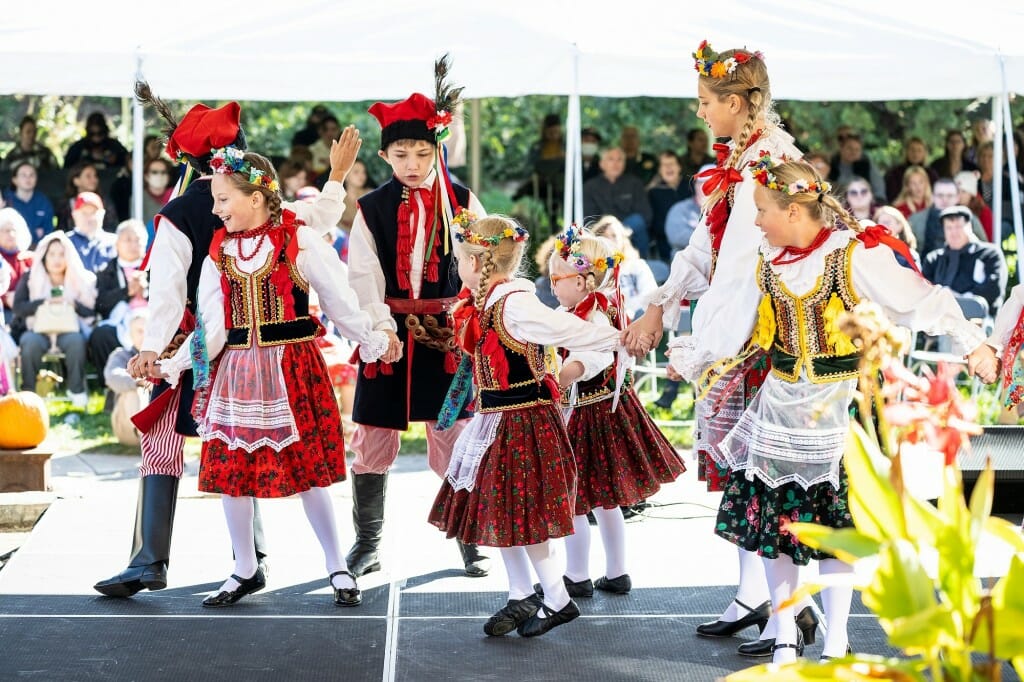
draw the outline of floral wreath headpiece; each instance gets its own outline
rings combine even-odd
[[[249,183],[266,189],[272,192],[278,191],[279,187],[277,180],[244,160],[245,151],[233,146],[229,146],[212,150],[212,157],[210,161],[210,166],[214,173],[223,174],[241,173],[247,175]]]
[[[780,163],[772,159],[768,151],[761,151],[757,159],[749,164],[753,178],[760,184],[768,189],[779,191],[791,196],[800,193],[815,193],[821,196],[830,192],[832,188],[830,183],[823,181],[810,181],[800,178],[788,184],[781,182],[770,170],[778,165],[791,160],[784,156]]]
[[[478,219],[474,213],[463,208],[454,217],[452,222],[453,236],[458,242],[471,244],[488,248],[495,248],[503,239],[511,239],[516,242],[524,242],[528,237],[530,232],[520,225],[510,221],[509,225],[500,234],[488,236],[482,235],[473,231],[472,226]]]
[[[616,268],[622,261],[624,257],[622,253],[616,252],[609,256],[593,262],[580,250],[580,240],[584,233],[576,225],[572,225],[562,234],[557,236],[555,242],[555,249],[558,256],[582,275],[592,271],[603,272],[607,270]]]
[[[721,59],[719,53],[714,51],[707,40],[703,40],[697,49],[692,55],[695,60],[695,69],[702,76],[719,79],[733,74],[739,65],[747,63],[754,58],[764,60],[761,51],[749,52],[745,50],[736,50],[734,55],[725,59]]]

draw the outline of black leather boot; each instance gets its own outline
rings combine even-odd
[[[379,547],[382,535],[387,474],[354,474],[352,478],[353,502],[353,522],[356,540],[345,559],[349,570],[356,578],[381,569],[379,558]]]
[[[129,597],[143,589],[158,590],[166,587],[171,535],[179,478],[166,475],[149,475],[141,478],[132,551],[128,568],[111,578],[99,582],[93,586],[99,593],[113,597]]]
[[[465,574],[470,577],[482,577],[488,575],[490,568],[490,559],[480,553],[477,545],[464,543],[457,539],[457,543],[461,554],[464,565]]]
[[[680,382],[667,379],[662,393],[657,400],[654,401],[654,404],[663,409],[670,409],[677,397],[679,392]]]
[[[267,546],[263,530],[262,517],[258,500],[253,499],[253,508],[254,514],[253,519],[254,539],[255,551],[258,563],[258,568],[262,570],[265,576],[269,574],[269,567],[266,561],[268,554]]]

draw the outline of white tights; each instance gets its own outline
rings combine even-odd
[[[788,555],[781,554],[775,559],[763,558],[764,569],[771,595],[774,612],[776,629],[775,636],[776,644],[797,644],[797,628],[794,618],[794,610],[792,604],[783,610],[780,606],[788,600],[797,587],[799,575],[799,568]],[[773,663],[783,663],[797,660],[797,651],[793,647],[779,648],[773,653]]]
[[[544,603],[552,610],[559,611],[569,603],[570,598],[564,584],[565,563],[558,549],[558,542],[550,540],[539,544],[525,546],[499,548],[509,579],[509,599],[522,599],[534,592],[530,578],[530,566],[532,566],[544,591]],[[538,617],[544,618],[544,613],[540,610]]]
[[[592,510],[598,523],[606,558],[606,577],[612,579],[625,575],[625,522],[620,508],[606,509],[598,507]],[[586,515],[574,516],[574,535],[566,537],[567,563],[566,576],[574,582],[584,581],[590,577],[589,568],[589,557],[591,541],[591,532],[589,523]]]
[[[736,599],[753,609],[771,598],[765,578],[765,571],[763,563],[759,554],[737,547],[739,563],[739,582]],[[733,622],[746,615],[748,611],[732,601],[719,620]]]
[[[845,657],[848,644],[847,624],[851,607],[853,589],[851,584],[847,584],[831,586],[822,591],[822,601],[828,625],[822,654],[833,657]],[[846,574],[854,572],[852,566],[837,559],[826,559],[819,562],[819,572],[822,576]]]

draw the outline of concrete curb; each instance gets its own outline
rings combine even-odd
[[[0,532],[14,532],[31,530],[38,519],[57,498],[56,493],[48,492],[26,491],[28,492],[0,493]]]

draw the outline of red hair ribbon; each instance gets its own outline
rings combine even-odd
[[[893,251],[902,255],[916,273],[923,276],[910,252],[908,247],[904,242],[893,235],[883,226],[875,224],[866,228],[856,236],[864,244],[866,248],[873,248],[881,244],[888,246]]]

